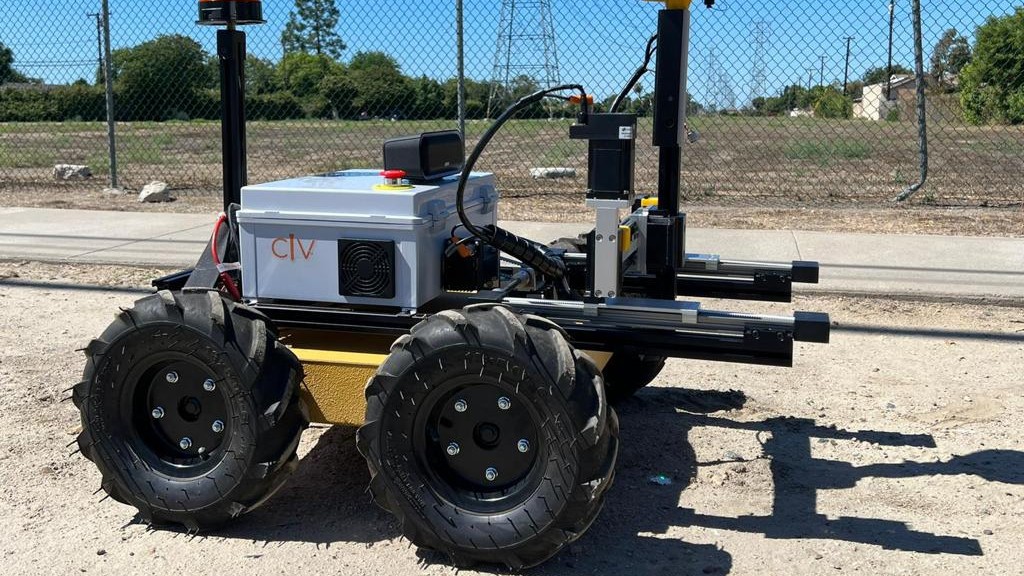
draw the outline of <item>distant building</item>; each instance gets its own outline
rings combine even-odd
[[[854,100],[853,109],[853,115],[857,118],[863,118],[877,121],[886,119],[892,110],[898,109],[899,102],[915,91],[916,85],[914,77],[906,76],[893,76],[891,80],[891,91],[887,96],[887,83],[879,83],[863,87],[863,94],[861,98]]]

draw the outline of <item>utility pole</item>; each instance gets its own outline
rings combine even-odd
[[[102,24],[101,13],[87,13],[86,16],[90,18],[94,18],[96,23],[97,55],[97,74],[102,75],[106,75],[103,71],[103,28]]]
[[[849,72],[851,53],[851,47],[854,37],[848,36],[846,39],[846,53],[844,74],[843,91],[844,96],[848,94]]]
[[[807,88],[809,91],[812,87],[813,81],[813,76],[814,68],[810,67],[805,68],[805,69],[808,73],[808,77]]]
[[[110,172],[110,188],[118,189],[117,161],[116,152],[114,100],[112,70],[110,28],[110,16],[108,0],[102,0],[102,19],[104,42],[103,70],[106,92],[106,107],[108,130],[109,164]]]
[[[465,69],[464,50],[464,23],[463,0],[456,0],[456,25],[457,47],[457,106],[458,128],[464,143],[466,138],[466,132],[465,128],[466,120]]]
[[[819,76],[819,85],[824,87],[824,77],[825,67],[827,56],[825,55],[820,55],[821,62],[821,66]]]
[[[894,30],[895,0],[890,0],[889,9],[889,25],[888,48],[888,58],[886,84],[886,98],[887,100],[891,99],[891,81],[893,70],[893,52]]]

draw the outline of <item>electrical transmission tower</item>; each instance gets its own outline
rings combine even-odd
[[[732,87],[732,80],[728,72],[724,70],[719,61],[716,50],[711,49],[709,59],[709,77],[712,87],[712,101],[716,111],[720,113],[724,111],[734,111],[736,108],[736,94]]]
[[[751,40],[754,48],[752,69],[751,74],[751,89],[750,98],[752,103],[754,99],[765,97],[765,93],[767,81],[766,62],[766,52],[765,48],[769,41],[769,37],[770,31],[768,22],[764,21],[758,21],[753,23],[751,34]]]
[[[515,98],[526,94],[514,94],[519,79],[526,78],[543,89],[560,84],[560,77],[555,33],[550,0],[502,0],[490,95],[487,104],[487,117],[503,109]]]

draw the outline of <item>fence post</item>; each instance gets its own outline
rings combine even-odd
[[[465,121],[466,117],[465,79],[464,54],[464,27],[463,0],[456,0],[457,72],[457,104],[458,128],[464,143],[466,139]]]
[[[922,27],[921,0],[913,0],[913,19],[915,50],[916,97],[918,128],[919,160],[919,180],[915,183],[910,185],[896,197],[894,201],[901,202],[907,200],[921,189],[927,181],[929,166],[927,126],[926,94],[925,90],[926,82],[924,71],[923,39]]]
[[[117,169],[117,158],[115,134],[115,116],[112,72],[110,26],[110,16],[108,0],[102,0],[102,11],[104,43],[104,78],[106,94],[106,105],[108,140],[109,156],[110,188],[119,188]]]

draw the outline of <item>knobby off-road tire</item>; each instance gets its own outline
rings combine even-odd
[[[135,302],[134,307],[118,313],[113,323],[85,349],[87,359],[83,381],[73,388],[73,401],[80,410],[83,430],[78,438],[79,450],[101,471],[101,488],[115,500],[136,507],[144,520],[152,524],[181,524],[190,531],[210,530],[256,507],[274,493],[296,467],[296,449],[302,432],[308,425],[308,415],[298,396],[303,369],[293,354],[277,340],[277,333],[267,317],[241,304],[225,300],[217,292],[177,293],[163,291]],[[184,434],[190,434],[190,447],[182,446]]]
[[[613,478],[618,446],[618,421],[606,401],[600,372],[587,356],[573,349],[561,329],[541,317],[516,315],[502,306],[482,305],[433,315],[394,343],[390,356],[367,385],[366,423],[357,434],[358,449],[366,457],[371,474],[371,493],[377,504],[397,516],[403,534],[417,546],[446,553],[455,565],[465,566],[480,562],[499,563],[516,570],[539,564],[582,535],[596,518]],[[497,473],[488,480],[487,469]]]
[[[655,356],[625,351],[614,352],[604,368],[603,373],[609,402],[613,405],[617,404],[631,397],[649,384],[660,374],[666,363],[666,358],[661,356]]]

